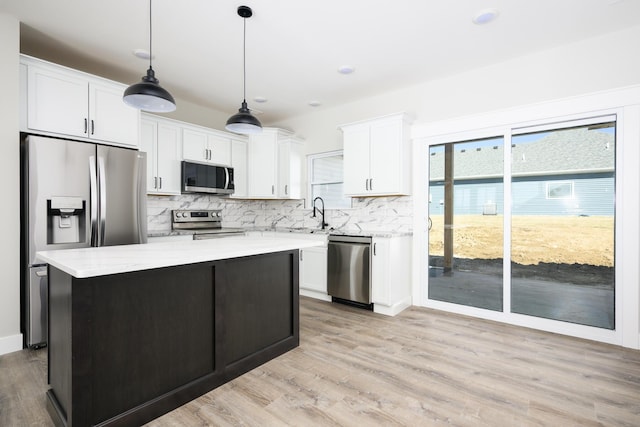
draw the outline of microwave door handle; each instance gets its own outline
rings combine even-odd
[[[89,159],[90,185],[90,241],[91,246],[97,246],[98,244],[97,240],[98,234],[97,229],[98,207],[98,197],[97,178],[95,156],[90,156]]]
[[[105,164],[104,157],[100,156],[98,158],[98,168],[100,203],[100,211],[99,222],[99,238],[98,245],[103,247],[104,243],[105,229],[107,208],[106,191],[107,191],[106,187]]]
[[[225,184],[224,189],[228,189],[229,188],[230,178],[229,169],[225,167],[224,169],[225,171]]]

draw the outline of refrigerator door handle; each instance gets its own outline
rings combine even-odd
[[[90,212],[91,234],[91,246],[98,246],[98,192],[96,168],[95,156],[90,156],[89,161],[90,183]]]
[[[100,156],[98,158],[98,168],[99,190],[100,197],[99,206],[99,233],[98,246],[102,246],[104,243],[105,231],[105,227],[107,210],[106,191],[106,178],[105,173],[106,169],[105,164],[104,157]]]

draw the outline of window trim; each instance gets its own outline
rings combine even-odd
[[[342,149],[324,152],[307,154],[307,192],[306,205],[311,210],[313,193],[312,190],[312,186],[322,184],[337,184],[344,183],[344,180],[340,181],[329,181],[317,182],[313,181],[313,160],[341,155],[344,156],[344,149]],[[345,210],[353,208],[352,198],[344,196],[350,200],[349,207],[334,207],[327,205],[326,210],[332,209]]]

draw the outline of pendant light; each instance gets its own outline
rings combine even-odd
[[[152,112],[170,112],[176,109],[175,101],[171,94],[159,85],[159,80],[155,78],[155,74],[152,68],[152,0],[149,0],[149,68],[146,75],[142,77],[142,81],[132,85],[127,88],[124,93],[123,100],[126,104],[137,109]]]
[[[252,17],[252,11],[250,7],[246,6],[239,6],[237,12],[239,16],[243,18],[243,75],[243,101],[239,110],[236,114],[230,117],[226,123],[226,130],[240,134],[251,134],[260,133],[262,130],[262,126],[258,119],[252,115],[247,106],[246,99],[246,19]]]

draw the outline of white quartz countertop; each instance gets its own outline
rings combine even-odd
[[[84,278],[144,270],[262,254],[317,246],[321,246],[322,242],[302,239],[238,236],[221,239],[167,242],[148,244],[141,244],[46,251],[36,252],[37,258],[77,278]]]

